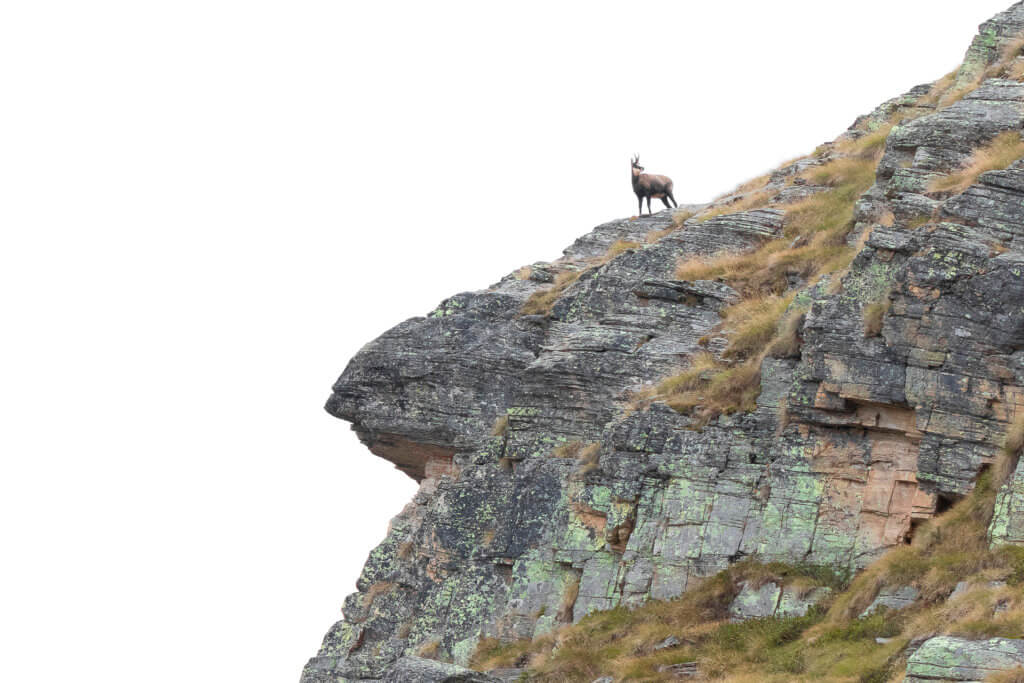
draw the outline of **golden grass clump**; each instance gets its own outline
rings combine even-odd
[[[643,245],[639,242],[623,240],[621,239],[613,243],[602,257],[598,260],[598,264],[605,264],[612,260],[616,257],[630,250],[639,248]]]
[[[865,306],[863,310],[863,328],[865,337],[876,337],[880,335],[885,315],[891,307],[891,301],[887,295],[882,300],[870,303]]]
[[[551,453],[551,457],[562,458],[576,458],[584,446],[583,442],[577,440],[567,442],[554,449]]]
[[[514,277],[518,280],[529,280],[533,272],[532,266],[524,266],[515,271]]]
[[[867,159],[876,161],[884,151],[885,143],[896,121],[891,118],[889,122],[859,137],[842,139],[835,147],[841,154],[859,159]]]
[[[761,367],[764,357],[770,353],[781,356],[798,353],[799,346],[798,331],[804,308],[785,313],[795,298],[795,292],[785,296],[770,295],[742,301],[724,310],[723,315],[730,340],[721,362],[708,352],[696,354],[686,370],[661,382],[641,397],[643,401],[662,401],[679,412],[696,415],[699,427],[720,415],[754,411],[761,388]]]
[[[933,83],[931,88],[928,93],[920,98],[917,103],[920,106],[936,106],[944,94],[947,92],[954,82],[960,67],[958,67]]]
[[[597,442],[591,444],[580,450],[577,456],[577,460],[579,466],[576,472],[577,476],[582,477],[595,470],[599,467],[601,443]]]
[[[685,210],[679,210],[674,212],[672,218],[672,224],[673,228],[681,227],[684,223],[695,215],[695,211]]]
[[[417,650],[417,656],[425,658],[435,658],[439,651],[441,643],[439,639],[433,639],[421,644]]]
[[[728,359],[745,359],[762,352],[776,336],[778,325],[784,313],[795,297],[794,293],[787,296],[769,295],[744,300],[725,309],[722,313],[726,326],[732,333],[729,339],[729,344],[722,356]]]
[[[959,194],[975,183],[981,174],[988,171],[1005,169],[1011,164],[1024,156],[1024,140],[1019,131],[1006,131],[998,135],[991,141],[976,151],[966,167],[949,175],[936,178],[929,185],[929,191],[955,194]]]
[[[509,415],[505,414],[497,418],[492,428],[492,432],[491,433],[493,437],[497,437],[504,436],[507,431],[509,419]]]
[[[699,406],[697,414],[699,424],[705,424],[718,415],[753,411],[756,407],[756,400],[760,393],[760,374],[761,358],[755,358],[733,366],[718,366],[716,371],[707,375],[702,374],[694,376],[690,370],[682,375],[690,381],[685,384],[695,383],[694,389],[669,391],[662,382],[656,389],[654,399],[661,400],[678,412],[689,413]],[[677,378],[669,378],[668,382]]]
[[[996,672],[989,675],[985,678],[986,683],[1024,683],[1024,667],[1018,667],[1012,670],[1003,672]]]
[[[786,213],[784,233],[786,237],[808,236],[820,232],[832,233],[845,230],[852,222],[855,201],[874,184],[877,159],[857,156],[840,158],[806,172],[808,179],[817,184],[829,186],[828,190],[814,194],[792,206]]]
[[[564,623],[571,623],[573,619],[573,610],[577,599],[580,586],[581,578],[580,574],[574,574],[567,583],[564,589],[556,617],[557,621]]]
[[[789,358],[799,356],[802,342],[801,333],[806,314],[809,308],[808,306],[797,306],[791,308],[778,325],[778,332],[767,348],[767,354],[776,358]]]
[[[745,297],[754,297],[766,293],[781,294],[790,288],[791,279],[810,279],[821,272],[823,264],[828,264],[838,257],[846,254],[850,250],[837,235],[825,233],[811,237],[809,243],[790,249],[788,240],[773,240],[756,251],[738,254],[727,254],[711,259],[691,258],[679,264],[676,271],[676,278],[687,281],[704,280],[723,280]]]
[[[521,315],[547,315],[551,313],[552,308],[557,300],[566,289],[578,280],[585,270],[569,270],[558,273],[552,286],[546,289],[535,292],[527,299],[520,311]]]

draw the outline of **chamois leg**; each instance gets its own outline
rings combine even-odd
[[[638,216],[642,215],[643,203],[643,198],[642,196],[638,196]]]
[[[648,194],[647,198],[647,202],[648,214],[650,215],[652,214],[651,207],[651,198]]]
[[[679,207],[674,197],[670,190],[667,194],[668,198],[671,200],[673,207],[671,208],[675,208]]]
[[[661,199],[666,209],[671,208],[672,208],[667,198],[663,196]]]

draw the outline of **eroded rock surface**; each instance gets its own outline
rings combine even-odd
[[[791,280],[797,304],[807,306],[798,356],[764,359],[756,411],[720,417],[705,426],[661,403],[636,405],[636,392],[687,367],[697,352],[722,353],[721,311],[740,295],[724,282],[676,280],[676,265],[682,258],[749,251],[783,234],[788,205],[827,188],[790,181],[799,173],[841,155],[837,144],[773,173],[766,189],[776,208],[728,213],[740,194],[716,202],[723,214],[674,229],[669,212],[603,224],[568,248],[562,258],[506,277],[487,290],[453,295],[425,317],[407,320],[364,347],[339,377],[326,409],[351,423],[365,445],[422,483],[414,499],[393,521],[387,537],[370,555],[356,588],[302,678],[307,683],[388,677],[419,653],[465,666],[481,638],[533,638],[596,610],[672,597],[742,558],[822,565],[854,571],[912,536],[915,526],[966,493],[1000,449],[1004,433],[1024,402],[1024,165],[984,174],[965,193],[949,196],[930,191],[930,179],[958,170],[978,145],[1024,125],[1024,84],[992,78],[953,105],[936,110],[924,86],[880,106],[841,139],[853,139],[897,113],[909,117],[889,134],[874,186],[856,202],[852,235],[861,250],[841,282]],[[1024,24],[1024,2],[984,25],[963,69],[986,65]],[[1020,474],[1001,495],[992,537],[1016,542],[1024,495]],[[737,617],[799,612],[806,604],[767,583]],[[524,302],[566,273],[578,274],[546,315],[523,315]],[[864,336],[863,309],[881,300],[890,302],[878,336]],[[597,443],[589,460],[558,456]]]
[[[905,683],[933,683],[937,681],[952,682],[982,681],[992,674],[1024,667],[1024,640],[1000,638],[974,641],[941,635],[927,640],[909,657]]]

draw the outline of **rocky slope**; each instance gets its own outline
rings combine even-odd
[[[920,526],[971,492],[980,474],[1000,458],[1007,430],[1024,412],[1024,161],[1014,161],[1024,119],[1021,48],[1024,2],[983,24],[958,73],[884,103],[832,143],[711,205],[606,223],[580,238],[555,262],[533,264],[483,291],[453,295],[427,316],[406,321],[364,347],[338,379],[326,409],[351,424],[367,447],[420,482],[420,488],[371,555],[339,621],[302,672],[305,683],[363,680],[488,680],[465,669],[482,639],[534,639],[597,611],[678,597],[741,559],[859,571],[891,549],[910,542]],[[907,680],[950,679],[940,667],[969,669],[988,640],[965,644],[948,637],[915,650]],[[993,543],[1024,544],[1024,472],[1018,471],[1000,489],[990,533]],[[732,617],[776,615],[786,590],[750,585]],[[743,311],[754,301],[779,304],[765,341],[743,345]],[[754,387],[732,403],[711,398],[718,386],[741,386],[745,372]],[[1007,153],[1013,158],[975,177],[980,150]],[[997,644],[1007,661],[1024,661],[1024,644]],[[687,279],[695,264],[724,269],[721,277]],[[761,270],[736,273],[736,254],[745,255]]]

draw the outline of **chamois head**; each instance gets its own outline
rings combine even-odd
[[[639,163],[639,155],[635,155],[631,160],[632,172],[634,176],[637,176],[645,170]]]

